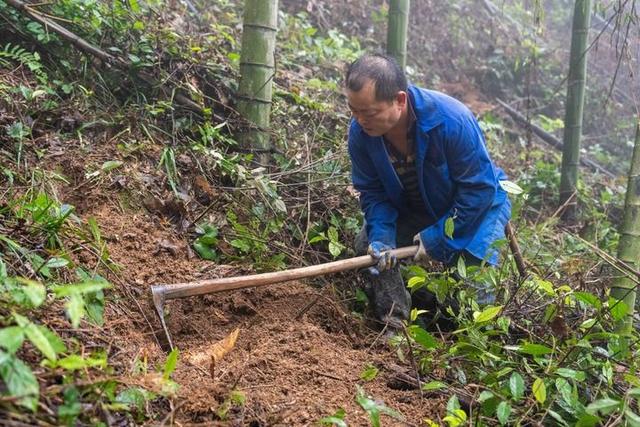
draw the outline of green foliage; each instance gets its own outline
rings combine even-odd
[[[351,62],[357,58],[361,52],[360,43],[356,37],[348,37],[336,29],[330,29],[326,35],[319,34],[318,29],[310,24],[306,13],[302,12],[292,15],[280,12],[281,29],[278,34],[278,43],[283,49],[283,61],[285,66],[294,67],[297,62],[301,61],[310,62],[314,64],[327,66],[332,62],[337,60]]]
[[[367,396],[364,390],[358,385],[356,396],[355,398],[357,403],[362,407],[369,417],[370,423],[372,427],[381,427],[381,420],[380,416],[384,414],[398,420],[402,420],[401,414],[385,405],[384,403],[376,401]]]
[[[343,408],[339,408],[333,415],[329,416],[323,418],[318,421],[321,425],[325,425],[341,427],[347,427],[347,423],[344,420],[346,416],[346,412]]]
[[[215,250],[218,243],[218,229],[214,226],[210,224],[203,224],[195,230],[201,235],[193,242],[193,247],[200,257],[207,260],[217,261],[218,255]]]

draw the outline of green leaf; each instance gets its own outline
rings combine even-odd
[[[555,296],[557,294],[556,293],[551,282],[540,278],[536,278],[535,277],[534,282],[538,288],[539,289],[543,290],[547,295],[551,296]]]
[[[55,286],[52,288],[56,296],[60,298],[73,295],[79,295],[96,292],[101,290],[106,289],[111,287],[111,285],[103,279],[91,279],[75,284],[68,284]]]
[[[573,398],[573,392],[572,394],[573,389],[570,383],[566,379],[562,378],[557,378],[555,381],[555,386],[563,400],[572,407],[575,406],[576,399]]]
[[[379,373],[379,369],[374,366],[370,364],[368,364],[365,368],[360,374],[360,378],[366,381],[370,381],[374,379],[378,374]]]
[[[147,398],[150,397],[150,393],[145,390],[141,388],[128,388],[119,393],[116,398],[114,402],[126,404],[135,408],[139,411],[143,411],[146,403]]]
[[[77,388],[72,386],[65,389],[63,394],[64,398],[64,403],[58,407],[58,416],[61,421],[68,425],[73,425],[77,417],[82,411],[82,406],[80,402],[80,394]]]
[[[397,419],[401,420],[402,418],[401,414],[381,403],[379,403],[374,400],[367,397],[363,389],[359,386],[357,386],[356,401],[365,411],[368,414],[372,427],[380,427],[380,414],[385,414]]]
[[[461,256],[458,257],[457,266],[457,271],[459,275],[462,279],[466,279],[467,277],[466,267],[464,258]]]
[[[217,254],[212,248],[197,240],[193,243],[193,247],[197,254],[203,259],[213,261],[217,260]]]
[[[540,404],[544,404],[545,403],[547,394],[546,393],[546,387],[543,380],[540,378],[536,378],[532,386],[532,391],[535,398]]]
[[[625,416],[625,418],[629,426],[634,427],[640,427],[640,416],[634,412],[629,408],[626,408],[624,412]]]
[[[569,378],[574,379],[577,381],[583,381],[587,378],[585,372],[581,371],[577,371],[572,369],[566,368],[559,368],[556,370],[556,374],[565,378]]]
[[[494,393],[488,390],[485,390],[481,392],[477,399],[479,403],[483,403],[495,397]]]
[[[513,182],[508,180],[500,180],[499,183],[502,189],[508,193],[516,195],[523,193],[524,191],[520,186]]]
[[[346,417],[346,412],[343,408],[339,408],[333,415],[320,419],[318,422],[323,425],[334,425],[338,427],[347,427],[347,423],[344,421],[345,415]]]
[[[410,278],[409,279],[407,285],[410,289],[412,289],[417,286],[425,283],[426,282],[426,278],[421,276],[414,276]]]
[[[408,334],[414,341],[426,349],[433,349],[438,347],[438,342],[435,337],[417,325],[412,325],[407,328]]]
[[[328,248],[330,253],[334,258],[339,256],[344,248],[340,243],[332,241],[330,241],[328,245]]]
[[[512,409],[510,404],[506,401],[503,401],[498,404],[497,411],[497,416],[499,421],[501,425],[503,425],[507,424]]]
[[[66,304],[66,311],[69,318],[73,327],[76,328],[79,326],[81,320],[85,313],[84,306],[84,300],[80,294],[71,294]]]
[[[168,380],[175,369],[177,364],[179,353],[179,349],[175,348],[168,356],[164,366],[163,373],[163,379]]]
[[[585,413],[580,417],[575,425],[575,427],[595,427],[601,424],[601,418],[597,416],[591,414]]]
[[[29,321],[24,327],[25,334],[31,343],[48,359],[54,361],[57,359],[57,355],[56,350],[50,341],[49,342],[48,336],[43,333],[42,329],[35,324]]]
[[[107,359],[105,353],[96,353],[95,355],[88,357],[83,357],[79,355],[75,354],[69,356],[61,359],[57,361],[55,365],[64,369],[68,371],[73,371],[92,367],[96,367],[107,368]]]
[[[503,306],[502,305],[498,306],[487,306],[481,313],[475,312],[474,315],[474,323],[480,323],[489,321],[495,318],[501,311]]]
[[[453,217],[450,217],[446,219],[444,229],[445,236],[446,236],[451,239],[453,239],[454,227],[455,229],[454,221]]]
[[[102,164],[101,169],[102,171],[107,172],[108,172],[119,167],[124,163],[121,161],[109,160],[111,161],[106,161]]]
[[[248,241],[244,239],[234,239],[229,242],[231,246],[241,250],[242,252],[247,253],[250,251],[251,247]]]
[[[70,263],[67,259],[59,257],[53,257],[49,259],[48,259],[45,265],[46,268],[59,268],[67,266]]]
[[[513,398],[517,401],[522,398],[524,394],[525,386],[523,378],[519,373],[513,372],[511,376],[509,381],[510,391]]]
[[[104,313],[104,295],[103,291],[99,291],[92,294],[86,295],[84,299],[85,303],[85,307],[86,313],[88,317],[91,321],[99,326],[103,326],[104,321],[103,317]]]
[[[445,388],[447,388],[447,384],[441,381],[432,381],[422,385],[422,390],[426,391],[430,391],[439,390]]]
[[[595,295],[591,293],[585,292],[574,292],[573,295],[575,299],[593,307],[599,309],[603,306],[599,298]]]
[[[0,376],[4,382],[10,395],[18,399],[17,401],[21,406],[26,407],[34,413],[37,407],[39,392],[39,384],[30,367],[13,355],[8,355],[0,351]]]
[[[519,347],[521,348],[518,350],[523,353],[535,356],[539,356],[552,353],[553,349],[548,347],[544,345],[531,343],[526,343]]]
[[[569,425],[565,419],[558,413],[550,409],[549,408],[548,412],[550,416],[551,416],[560,423],[560,425],[567,427],[569,427]]]
[[[22,327],[18,326],[10,326],[0,330],[0,346],[6,349],[9,353],[13,354],[20,348],[24,341],[24,332]]]
[[[319,233],[321,234],[318,234],[309,240],[309,244],[311,244],[319,242],[328,240],[327,237],[325,237],[323,233]]]
[[[46,291],[44,285],[38,282],[20,277],[10,279],[15,283],[22,285],[11,291],[12,299],[17,303],[23,306],[37,308],[45,301],[46,295]]]
[[[598,412],[604,415],[606,415],[615,410],[620,408],[622,404],[621,401],[609,398],[604,398],[595,401],[589,404],[586,409],[586,412],[593,415],[597,415]]]
[[[609,302],[610,312],[614,320],[619,321],[625,318],[629,312],[629,307],[625,302],[621,300],[617,300],[614,298],[610,297]]]

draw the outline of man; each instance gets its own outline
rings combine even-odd
[[[462,255],[467,265],[485,263],[496,265],[499,256],[492,243],[504,237],[504,228],[510,216],[510,201],[498,181],[506,179],[504,172],[493,164],[486,149],[481,130],[471,111],[458,101],[444,94],[408,85],[403,71],[392,58],[384,55],[364,55],[351,64],[346,75],[346,94],[353,117],[349,129],[349,152],[352,163],[352,177],[354,188],[358,191],[366,225],[356,239],[356,251],[361,254],[368,253],[378,260],[378,264],[370,269],[371,274],[366,288],[376,319],[391,329],[397,329],[408,317],[412,299],[406,289],[395,260],[386,250],[419,243],[418,260],[432,259],[453,266]],[[492,303],[492,293],[483,293],[484,303]],[[449,235],[453,219],[453,234]]]

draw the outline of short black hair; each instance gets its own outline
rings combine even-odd
[[[408,84],[407,79],[402,69],[394,58],[388,55],[382,54],[365,54],[350,64],[346,72],[345,83],[347,89],[357,92],[362,89],[367,80],[372,80],[374,85],[375,93],[375,99],[379,101],[394,101],[396,94],[400,91],[407,91]]]

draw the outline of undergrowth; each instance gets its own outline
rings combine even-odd
[[[0,405],[4,414],[26,423],[37,420],[66,425],[154,422],[173,412],[178,385],[170,378],[179,360],[173,351],[162,366],[151,366],[143,354],[133,362],[133,372],[111,362],[109,346],[89,344],[91,331],[100,331],[108,305],[125,304],[121,268],[111,260],[108,245],[95,218],[83,218],[59,196],[59,187],[89,193],[108,187],[132,213],[145,209],[173,225],[201,259],[269,271],[354,255],[350,245],[362,223],[354,192],[349,186],[349,168],[344,142],[348,116],[340,92],[341,67],[359,55],[363,47],[358,40],[335,29],[321,31],[306,13],[281,14],[272,137],[275,144],[272,165],[257,165],[252,152],[239,148],[235,136],[242,127],[231,102],[238,75],[240,10],[234,2],[218,0],[195,16],[159,0],[107,3],[70,0],[37,6],[45,13],[59,17],[88,42],[132,64],[128,73],[99,65],[38,24],[31,22],[0,0],[0,14],[18,31],[0,50],[1,125],[0,202]],[[581,229],[562,228],[553,206],[558,189],[558,156],[538,147],[521,145],[523,138],[495,113],[488,113],[481,121],[494,157],[505,164],[524,192],[512,195],[516,229],[529,274],[519,277],[505,241],[500,243],[505,260],[501,268],[457,266],[453,271],[436,272],[410,265],[404,272],[412,292],[427,287],[443,303],[454,298],[460,309],[447,313],[459,325],[453,333],[440,333],[426,327],[433,313],[414,311],[404,334],[395,339],[399,361],[412,368],[422,394],[447,397],[447,407],[439,422],[449,426],[511,424],[594,425],[618,422],[640,426],[637,334],[614,334],[612,325],[632,309],[609,297],[607,286],[614,273],[600,253],[614,253],[619,238],[615,230],[624,193],[620,185],[585,176],[579,192],[583,220]],[[109,158],[87,162],[78,177],[66,170],[41,168],[62,143],[88,151],[101,137],[110,145]],[[353,390],[354,399],[375,426],[382,416],[402,419],[402,415],[359,388]],[[498,291],[498,303],[480,308],[466,282],[477,281]],[[236,390],[216,408],[217,419],[229,419],[231,407],[245,404],[245,394]],[[350,287],[342,290],[359,317],[366,296]],[[328,425],[346,425],[349,414],[339,408],[318,422]],[[177,92],[186,94],[201,108],[198,113],[174,103]],[[512,76],[520,72],[499,53],[497,69]],[[360,376],[364,385],[378,374],[377,368],[367,365]],[[129,171],[137,162],[152,166],[144,178]],[[55,134],[59,145],[42,145],[43,135]],[[140,74],[147,73],[162,85],[150,85]],[[455,19],[456,37],[462,37],[460,20]],[[446,78],[434,72],[434,80]]]

